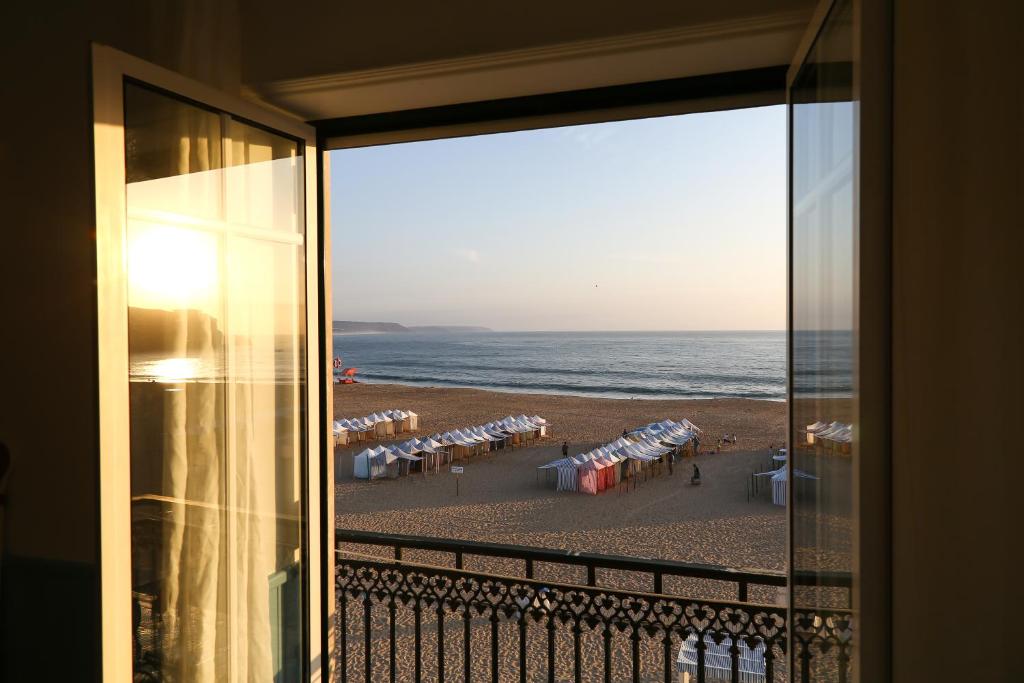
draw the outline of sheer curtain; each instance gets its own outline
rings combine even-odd
[[[128,255],[133,504],[133,573],[136,592],[154,594],[149,661],[159,680],[189,682],[284,680],[288,662],[297,661],[298,633],[280,633],[281,617],[272,625],[271,605],[282,581],[295,611],[301,540],[300,495],[302,439],[304,293],[298,285],[303,270],[295,143],[206,110],[141,89],[126,93],[128,168]],[[159,526],[158,534],[136,533],[144,520]],[[145,650],[137,647],[137,670]]]

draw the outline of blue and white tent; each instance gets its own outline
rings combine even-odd
[[[721,643],[716,643],[712,634],[705,634],[703,638],[705,647],[704,656],[704,669],[706,678],[712,680],[732,680],[732,657],[730,652],[733,642],[730,636],[725,636]],[[742,638],[738,642],[739,654],[739,683],[766,683],[765,644],[759,638],[757,645],[752,650]],[[679,673],[687,673],[696,678],[698,670],[697,634],[690,634],[683,643],[679,651],[676,668]]]

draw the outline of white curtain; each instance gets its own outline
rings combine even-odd
[[[128,140],[129,288],[130,352],[139,358],[158,356],[149,366],[174,370],[162,378],[158,370],[134,391],[132,420],[133,440],[133,498],[160,501],[162,531],[155,566],[159,628],[159,666],[162,680],[185,683],[272,682],[290,653],[275,658],[272,644],[299,642],[297,633],[271,635],[271,578],[293,569],[300,559],[301,364],[304,303],[301,290],[301,238],[278,241],[254,238],[252,228],[296,228],[301,218],[296,208],[295,158],[280,164],[282,139],[201,109],[152,94],[127,98],[129,119],[133,101],[145,121]],[[158,463],[149,482],[144,479],[147,463]],[[146,550],[133,546],[133,561]]]

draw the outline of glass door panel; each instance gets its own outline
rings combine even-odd
[[[304,515],[306,430],[306,279],[303,150],[299,141],[130,82],[125,86],[126,244],[132,524],[133,662],[136,679],[183,682],[301,680],[304,659],[306,520]]]
[[[854,280],[857,194],[855,155],[857,140],[852,83],[852,13],[850,0],[836,1],[790,87],[791,155],[790,411],[789,494],[791,521],[791,596],[793,613],[793,680],[849,680],[851,630],[844,627],[852,593],[849,582],[853,566],[853,432],[856,428],[854,366],[856,297]],[[815,634],[836,638],[844,645],[825,650]]]

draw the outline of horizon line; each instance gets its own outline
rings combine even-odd
[[[394,323],[407,328],[426,327],[479,328],[485,328],[485,332],[520,332],[543,333],[572,332],[718,332],[786,332],[788,328],[696,328],[674,329],[663,328],[639,329],[574,328],[554,329],[524,328],[492,328],[485,325],[475,324],[444,324],[440,323],[418,324]],[[369,324],[377,324],[377,321],[365,321]],[[339,321],[334,322],[365,322],[363,321]]]

